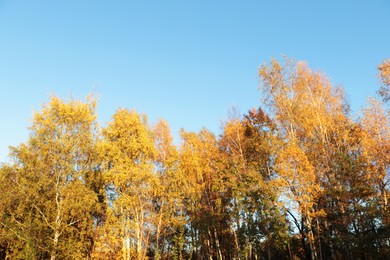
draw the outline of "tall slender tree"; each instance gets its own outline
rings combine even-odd
[[[112,120],[103,131],[105,151],[105,161],[104,166],[106,170],[105,176],[107,193],[109,197],[108,219],[107,224],[114,224],[106,226],[106,230],[110,235],[110,240],[102,244],[107,244],[112,248],[120,248],[120,252],[114,252],[115,257],[120,257],[123,259],[145,259],[149,247],[154,226],[153,225],[154,214],[153,209],[153,195],[159,188],[159,180],[154,172],[154,160],[156,153],[152,133],[147,124],[146,116],[141,116],[137,112],[121,109],[113,115]],[[100,247],[100,253],[104,255],[105,249]]]

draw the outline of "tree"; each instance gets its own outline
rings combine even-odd
[[[180,151],[180,169],[185,177],[188,181],[186,186],[187,192],[184,202],[186,207],[189,220],[188,228],[189,230],[190,256],[188,257],[205,259],[214,257],[220,259],[231,258],[229,250],[233,246],[226,246],[232,242],[230,229],[228,223],[226,207],[230,202],[230,197],[225,182],[227,179],[223,170],[224,166],[215,136],[210,132],[203,128],[199,134],[181,131],[181,135],[183,142]]]
[[[276,157],[277,179],[285,191],[285,196],[297,205],[295,214],[289,209],[289,213],[298,230],[307,259],[320,259],[328,254],[333,258],[364,258],[369,255],[379,257],[385,255],[387,251],[384,241],[386,236],[380,235],[384,233],[381,215],[378,211],[378,205],[383,205],[387,195],[386,185],[387,149],[388,122],[385,114],[375,101],[365,112],[366,115],[361,124],[354,122],[348,116],[348,106],[344,101],[342,89],[333,87],[323,74],[312,70],[305,63],[286,60],[283,64],[274,60],[268,65],[264,65],[260,68],[261,88],[265,101],[274,117],[284,144]],[[381,75],[386,75],[386,67],[381,67]],[[380,200],[375,199],[376,189],[380,195]],[[382,212],[386,207],[381,206]]]
[[[389,253],[390,249],[386,242],[389,238],[390,223],[389,202],[390,186],[389,188],[390,180],[389,174],[390,172],[390,114],[383,103],[374,98],[369,98],[367,107],[363,111],[363,117],[361,121],[362,128],[364,132],[364,138],[362,139],[363,153],[364,159],[367,166],[367,172],[370,176],[372,180],[372,185],[376,193],[371,204],[373,209],[372,215],[376,223],[371,225],[374,232],[373,236],[377,238],[375,242],[377,246],[377,250],[380,254],[385,255]]]
[[[298,209],[300,221],[290,214],[301,234],[302,244],[305,249],[306,257],[310,259],[321,257],[321,243],[315,235],[315,224],[324,211],[316,206],[324,188],[328,185],[324,182],[326,177],[328,161],[323,161],[324,158],[332,158],[327,153],[326,147],[331,141],[330,133],[335,129],[339,122],[347,119],[345,114],[347,107],[344,102],[342,89],[332,87],[328,79],[319,72],[313,71],[304,63],[287,59],[282,64],[275,60],[260,67],[259,74],[262,81],[261,89],[265,103],[274,117],[285,146],[277,156],[278,179],[288,193],[292,195],[291,199],[299,205]]]
[[[120,109],[113,115],[112,120],[103,131],[104,140],[104,155],[105,159],[104,166],[106,170],[105,176],[107,191],[110,203],[108,210],[108,220],[106,224],[113,224],[106,226],[106,230],[110,235],[111,239],[101,245],[108,245],[113,249],[120,248],[121,252],[115,252],[113,254],[122,253],[114,257],[121,257],[124,259],[144,259],[147,254],[154,225],[153,197],[155,192],[159,190],[160,183],[158,178],[154,171],[154,159],[156,155],[152,134],[147,124],[146,117],[143,117],[134,111]],[[107,250],[102,246],[99,250],[102,256]]]
[[[273,180],[275,176],[274,161],[276,152],[281,144],[277,134],[276,125],[263,110],[259,108],[250,110],[243,118],[233,117],[225,124],[223,134],[220,140],[220,145],[225,154],[229,181],[224,184],[231,190],[230,219],[229,223],[235,239],[235,245],[238,255],[245,258],[264,257],[280,257],[279,253],[286,253],[285,245],[288,226],[282,210],[277,201],[279,195],[278,190]]]
[[[182,173],[179,169],[178,152],[173,143],[173,138],[171,135],[168,123],[164,120],[159,120],[153,130],[155,145],[157,152],[156,161],[158,177],[159,177],[160,189],[156,191],[153,199],[154,209],[156,215],[155,228],[156,226],[155,234],[154,257],[159,260],[161,257],[182,259],[184,247],[184,226],[186,222],[185,217],[185,210],[182,198],[183,198],[186,192],[182,189],[185,184],[185,179]]]
[[[388,102],[390,99],[390,59],[386,60],[384,60],[378,67],[380,82],[381,80],[382,85],[379,90],[378,92],[384,102]]]
[[[95,154],[94,146],[96,130],[95,115],[96,101],[90,97],[86,102],[72,100],[67,103],[54,96],[48,104],[43,105],[42,111],[35,113],[32,124],[30,137],[27,143],[11,149],[11,153],[14,163],[5,170],[6,175],[2,176],[11,184],[13,196],[5,213],[8,219],[7,223],[2,222],[3,227],[9,230],[16,242],[8,244],[7,253],[9,257],[34,258],[88,258],[93,245],[94,229],[94,219],[98,214],[101,207],[99,201],[99,188],[92,185],[97,183],[96,163],[93,159]]]

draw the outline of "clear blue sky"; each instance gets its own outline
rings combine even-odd
[[[82,98],[92,90],[100,94],[99,121],[104,125],[118,107],[133,108],[148,115],[152,123],[160,117],[167,119],[176,137],[180,127],[196,132],[204,126],[217,133],[221,122],[227,115],[229,108],[237,105],[242,113],[259,104],[258,80],[257,73],[258,66],[274,57],[279,58],[284,55],[308,62],[310,66],[325,71],[335,85],[344,85],[355,114],[363,106],[367,95],[373,95],[378,85],[375,66],[385,58],[390,57],[390,1],[384,1],[218,1],[214,0],[148,1],[38,1],[0,0],[0,113],[2,121],[0,139],[0,162],[5,160],[9,144],[14,146],[26,140],[33,111],[40,108],[40,104],[47,101],[51,92],[65,98],[71,95]]]

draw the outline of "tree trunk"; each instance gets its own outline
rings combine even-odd
[[[218,254],[219,259],[222,260],[223,258],[222,253],[220,247],[220,245],[218,237],[217,231],[218,230],[214,229],[214,233],[215,239],[216,247]]]
[[[57,250],[59,238],[61,234],[60,232],[61,222],[61,206],[59,186],[59,176],[57,176],[56,189],[56,196],[55,198],[57,210],[54,226],[54,229],[53,246],[50,259],[53,260],[55,260],[57,255]]]
[[[57,251],[58,242],[60,234],[58,230],[56,230],[54,235],[53,242],[53,248],[51,254],[51,258],[49,259],[54,260],[56,259]]]
[[[161,228],[163,212],[163,205],[162,203],[160,210],[159,218],[157,226],[156,235],[156,246],[155,259],[158,260],[161,258],[159,248],[159,243]]]
[[[267,248],[267,252],[268,260],[271,260],[271,252],[270,245],[268,245]]]

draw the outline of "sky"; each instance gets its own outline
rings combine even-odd
[[[118,108],[134,109],[147,115],[152,124],[160,118],[167,119],[177,140],[180,128],[190,131],[198,131],[204,126],[218,135],[222,121],[226,119],[231,108],[236,106],[241,113],[260,105],[259,80],[257,73],[259,66],[275,58],[280,59],[285,55],[294,59],[307,61],[310,67],[323,71],[331,80],[334,85],[344,87],[354,115],[358,115],[368,95],[374,95],[379,85],[376,67],[386,58],[390,58],[390,0],[372,1],[250,1],[208,0],[154,1],[150,0],[126,1],[71,0],[63,1],[0,0],[0,116],[2,120],[0,136],[0,161],[7,161],[8,146],[16,146],[27,140],[33,112],[49,99],[51,93],[63,98],[84,98],[88,93],[95,92],[99,95],[98,120],[103,127]]]

